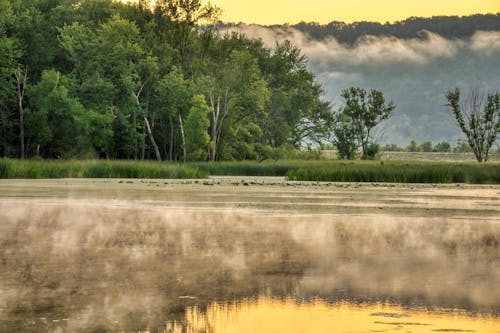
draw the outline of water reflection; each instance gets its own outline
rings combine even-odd
[[[498,333],[500,329],[500,318],[471,316],[463,312],[453,311],[436,311],[432,312],[423,310],[407,309],[400,306],[387,304],[354,304],[345,302],[331,304],[318,300],[310,302],[298,302],[292,299],[280,300],[262,298],[257,300],[248,300],[243,302],[223,304],[213,303],[206,309],[191,307],[187,309],[184,323],[167,323],[166,333],[183,332],[189,333],[200,332],[233,333],[256,332],[264,333],[285,332],[289,333],[316,332],[408,332],[416,333],[433,332],[467,332]]]
[[[361,216],[268,215],[243,210],[200,212],[178,211],[134,206],[117,208],[103,203],[68,202],[44,205],[35,200],[31,202],[0,202],[0,332],[43,333],[163,332],[167,331],[198,332],[237,331],[237,327],[249,327],[247,331],[264,332],[265,327],[251,326],[270,321],[269,331],[282,332],[308,326],[303,332],[322,331],[320,323],[332,332],[344,321],[359,323],[369,320],[375,331],[400,329],[415,332],[419,329],[436,330],[465,330],[463,322],[441,322],[434,318],[437,308],[462,309],[475,316],[498,316],[500,311],[500,259],[499,252],[500,228],[497,220],[476,223],[444,217],[406,219],[393,215]],[[408,311],[388,306],[359,306],[378,302],[399,304]],[[328,302],[275,301],[288,298],[309,300],[319,298]],[[460,316],[454,311],[449,318],[474,321],[474,317]],[[433,310],[424,317],[411,309],[422,308]],[[487,319],[483,325],[498,325],[498,319]],[[259,300],[228,304],[234,300],[250,300],[262,296]],[[431,323],[432,326],[412,325],[408,323]],[[350,332],[363,332],[364,328],[351,328]],[[485,332],[480,325],[470,330]],[[350,319],[343,315],[348,310],[352,312]],[[399,318],[401,311],[412,316]]]

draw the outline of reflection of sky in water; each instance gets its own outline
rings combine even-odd
[[[298,333],[303,332],[410,332],[414,333],[427,332],[468,332],[497,333],[500,329],[500,319],[491,317],[474,317],[458,312],[432,312],[421,310],[408,310],[395,305],[383,304],[355,304],[343,303],[330,305],[322,301],[298,303],[293,300],[275,300],[263,298],[258,300],[240,302],[233,304],[211,304],[206,311],[201,311],[195,307],[189,308],[186,313],[186,321],[183,325],[175,323],[167,323],[167,332],[180,332],[183,327],[187,333],[194,332],[230,332],[234,333],[251,332],[269,333],[276,332]]]
[[[291,332],[302,327],[302,332],[339,332],[342,323],[373,325],[369,329],[353,327],[345,332],[360,332],[388,330],[440,332],[469,331],[499,333],[500,295],[500,223],[499,187],[399,187],[347,184],[341,187],[313,186],[292,189],[275,186],[162,186],[153,193],[146,185],[106,183],[106,196],[124,195],[123,201],[88,201],[78,196],[90,197],[88,184],[84,180],[73,183],[72,201],[2,198],[12,192],[20,197],[33,192],[32,187],[0,186],[0,332],[35,333],[162,332],[190,328],[192,332],[214,332],[225,328],[227,332],[238,332],[236,325],[247,328],[247,332]],[[454,312],[439,316],[415,312],[410,309],[460,309],[468,312],[463,317]],[[332,305],[343,301],[358,304],[389,302],[408,310],[396,307]],[[251,209],[231,208],[230,202],[247,202]],[[157,199],[148,205],[125,198]],[[322,299],[330,302],[298,303],[294,300]],[[254,299],[266,295],[258,302],[229,302]],[[206,202],[207,209],[198,209],[198,202]],[[481,325],[493,325],[497,330],[489,331]],[[289,297],[295,301],[270,301]],[[411,325],[407,323],[429,323],[433,325]],[[50,195],[59,193],[52,188]]]

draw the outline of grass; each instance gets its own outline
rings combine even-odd
[[[271,161],[258,162],[254,161],[245,161],[241,162],[232,162],[202,163],[190,163],[189,165],[215,176],[286,176],[289,171],[300,168],[300,167],[309,165],[319,162],[317,161],[281,161],[277,162]]]
[[[26,161],[7,159],[0,159],[0,178],[8,179],[31,178],[37,179],[44,178],[169,178],[182,179],[205,178],[211,175],[218,176],[281,176],[298,181],[353,182],[425,183],[460,183],[483,184],[500,184],[500,163],[492,163],[482,164],[467,162],[393,161],[346,161],[328,160],[306,161],[301,160],[293,161],[266,161],[261,163],[252,161],[235,162],[195,163],[180,164],[176,163],[160,163],[149,161],[122,161],[92,160],[86,161],[32,160]]]
[[[491,163],[481,165],[477,163],[467,163],[400,161],[381,162],[379,161],[365,161],[343,162],[329,162],[324,166],[294,169],[288,172],[287,175],[290,180],[309,181],[344,182],[377,182],[400,183],[459,183],[482,184],[500,184],[500,163]]]
[[[169,178],[182,179],[205,178],[209,175],[205,172],[200,170],[186,165],[170,163],[160,163],[149,161],[108,161],[90,160],[86,161],[66,160],[62,161],[54,160],[22,160],[0,159],[0,178],[7,179],[18,179],[27,178],[31,179],[54,178]]]

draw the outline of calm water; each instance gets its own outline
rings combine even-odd
[[[28,187],[0,186],[0,332],[42,333],[79,332],[432,332],[500,332],[500,215],[499,188],[479,189],[422,189],[417,193],[411,189],[342,188],[286,189],[271,186],[249,187],[166,186],[152,194],[150,188],[139,189],[133,186],[108,188],[107,199],[88,195],[89,184],[71,189],[72,200],[65,198],[50,184],[43,183],[42,194]],[[226,201],[246,202],[247,206],[221,206]],[[293,208],[283,210],[283,204],[292,202]],[[134,199],[122,197],[131,190]],[[34,198],[26,193],[38,193]]]
[[[445,310],[437,311],[429,311],[403,308],[399,306],[387,304],[354,304],[346,302],[331,304],[319,300],[308,302],[298,302],[292,299],[280,300],[261,298],[261,299],[245,301],[231,304],[211,304],[206,310],[195,307],[188,308],[184,323],[172,322],[167,324],[165,332],[260,332],[264,333],[279,332],[297,333],[302,332],[412,332],[416,333],[431,332],[476,332],[495,333],[500,331],[500,319],[496,317],[471,316],[462,312]]]

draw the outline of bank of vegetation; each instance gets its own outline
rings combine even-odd
[[[202,179],[211,176],[272,176],[285,177],[293,181],[338,182],[430,183],[442,184],[451,183],[490,184],[500,184],[500,163],[492,162],[487,164],[447,162],[401,161],[380,161],[302,160],[266,161],[262,162],[252,161],[220,162],[208,163],[204,162],[176,163],[145,161],[113,161],[99,160],[77,161],[51,160],[31,160],[27,161],[6,159],[0,159],[0,178],[7,179],[16,179],[31,178],[35,179],[50,178],[100,178],[183,179]]]
[[[209,175],[201,169],[178,163],[159,163],[151,161],[128,161],[84,160],[24,160],[0,159],[0,178],[7,179],[33,179],[56,178],[151,178],[157,179],[161,178],[182,179],[205,178]]]

